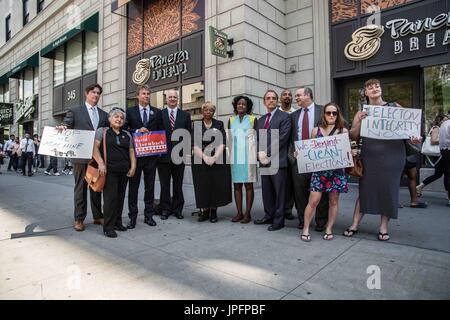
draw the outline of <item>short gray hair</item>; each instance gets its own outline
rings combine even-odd
[[[310,87],[304,86],[302,86],[298,89],[302,89],[304,90],[304,94],[308,95],[311,99],[312,100],[314,100],[313,93],[312,89]]]
[[[109,113],[108,118],[109,119],[113,117],[117,114],[122,114],[125,121],[126,117],[126,113],[123,109],[118,107],[115,107],[111,109]]]

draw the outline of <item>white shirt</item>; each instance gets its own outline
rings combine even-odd
[[[309,138],[311,137],[311,133],[313,128],[314,128],[315,120],[314,118],[315,114],[315,106],[314,102],[309,106],[307,107],[308,111],[309,133]],[[305,112],[303,111],[303,107],[300,107],[301,110],[298,122],[298,137],[300,141],[302,137],[302,125]]]
[[[283,107],[278,108],[281,109],[279,110],[285,112],[289,114],[290,114],[296,111],[298,109],[294,108],[294,107],[292,104],[290,109],[286,111],[281,108]]]
[[[93,112],[95,112],[97,115],[98,122],[100,121],[99,112],[98,114],[97,106],[91,106],[89,103],[85,102],[86,107],[88,111],[89,117],[90,115],[91,123],[93,124],[94,128],[94,130],[97,130],[98,124],[97,122],[97,126],[96,128],[93,116]],[[92,109],[94,110],[91,110]]]
[[[439,145],[440,149],[446,149],[450,150],[450,119],[448,120],[447,120],[441,124],[439,132]]]
[[[14,140],[9,140],[5,142],[3,149],[3,151],[12,151],[13,143],[14,145]]]
[[[168,111],[169,121],[170,119],[170,115],[172,111],[172,110],[174,111],[174,115],[175,121],[176,121],[178,106],[174,108],[175,109],[172,109],[167,106],[167,108],[166,108]]]
[[[35,155],[35,146],[33,142],[33,139],[31,138],[28,139],[28,145],[27,143],[27,139],[25,138],[23,138],[20,143],[20,148],[22,151],[23,152],[33,152],[33,155]]]

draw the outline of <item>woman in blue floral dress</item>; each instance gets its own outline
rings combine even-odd
[[[348,192],[348,177],[344,169],[336,169],[317,172],[312,173],[310,187],[310,193],[309,202],[305,210],[304,217],[304,227],[303,232],[300,239],[308,243],[311,239],[309,232],[310,223],[316,208],[321,198],[323,192],[328,193],[329,201],[329,207],[328,220],[323,240],[332,240],[334,237],[332,231],[333,226],[336,220],[338,212],[338,208],[339,194]],[[312,138],[316,138],[348,132],[348,130],[344,127],[345,123],[343,116],[338,105],[334,103],[328,103],[323,109],[321,117],[321,125],[312,130]]]

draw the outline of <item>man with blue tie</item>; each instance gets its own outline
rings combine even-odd
[[[135,228],[138,212],[138,194],[142,171],[144,174],[144,183],[145,187],[144,200],[145,204],[144,213],[144,222],[150,226],[157,226],[152,216],[155,214],[154,205],[154,188],[157,162],[158,156],[137,157],[137,163],[135,175],[130,180],[128,198],[129,217],[130,221],[126,228],[131,229]],[[126,120],[124,128],[132,134],[137,132],[142,133],[147,133],[151,131],[164,130],[162,123],[162,111],[150,105],[150,88],[146,85],[137,87],[137,93],[138,105],[127,109],[126,112]]]
[[[267,168],[271,167],[271,174],[265,174],[261,169],[261,178],[263,202],[265,214],[263,218],[254,221],[255,224],[270,224],[268,231],[275,231],[284,227],[284,220],[286,197],[286,182],[288,161],[287,157],[291,125],[289,114],[280,111],[277,105],[278,99],[277,93],[273,90],[268,90],[264,96],[264,104],[267,110],[267,114],[258,119],[257,124],[258,150],[258,159],[262,168]],[[278,130],[278,140],[271,140],[276,130]],[[263,132],[267,132],[266,141],[263,140]],[[273,168],[277,163],[279,168]],[[276,145],[278,142],[278,149]]]
[[[67,112],[63,121],[63,125],[55,127],[61,130],[67,129],[72,129],[96,131],[99,127],[109,127],[108,114],[97,106],[102,92],[102,87],[98,84],[93,84],[85,88],[85,94],[86,100],[83,105],[71,107]],[[74,215],[75,221],[74,230],[81,231],[85,230],[84,221],[87,215],[87,191],[88,187],[85,178],[87,166],[90,160],[86,159],[71,159],[73,166],[73,170],[75,182],[74,193]],[[95,192],[90,188],[90,202],[95,224],[102,225],[104,221],[101,205],[101,192]]]

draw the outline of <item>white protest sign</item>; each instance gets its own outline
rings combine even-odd
[[[421,122],[422,110],[418,109],[382,106],[364,105],[362,110],[367,112],[368,116],[362,120],[360,136],[376,139],[387,140],[406,139],[410,139],[410,137],[421,137]]]
[[[68,129],[60,132],[53,127],[46,126],[44,129],[39,150],[39,154],[60,157],[84,159],[91,159],[96,131]]]
[[[297,161],[299,173],[304,173],[330,170],[342,168],[353,167],[353,158],[351,154],[351,148],[348,133],[341,134],[324,137],[298,141],[295,144],[297,155]]]

